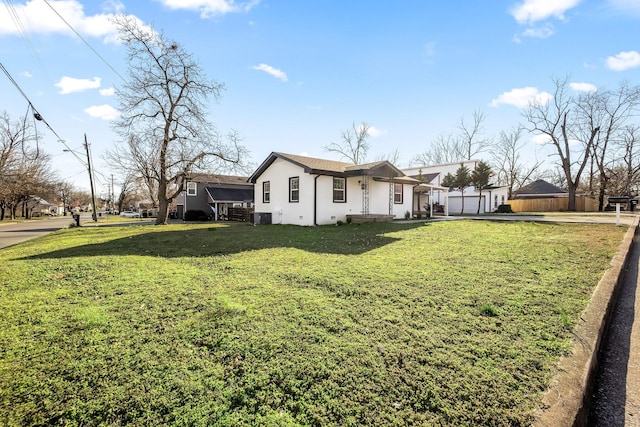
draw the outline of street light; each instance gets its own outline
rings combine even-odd
[[[92,170],[91,165],[91,158],[86,133],[84,135],[84,146],[87,158],[87,162],[85,166],[84,162],[79,158],[78,158],[81,162],[88,170],[89,177],[90,183],[91,196],[92,208],[92,219],[97,223],[97,215],[96,202],[94,188],[94,182]],[[70,152],[77,156],[77,153],[70,149],[64,149],[63,152]]]

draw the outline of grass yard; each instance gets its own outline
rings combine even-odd
[[[89,227],[64,230],[0,252],[0,425],[109,425],[250,426],[463,425],[512,426],[529,425],[558,360],[570,349],[571,330],[627,230],[611,225],[464,221],[423,224],[372,224],[316,227],[274,226],[253,227],[245,224]]]

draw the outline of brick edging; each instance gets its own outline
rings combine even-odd
[[[561,359],[549,388],[544,395],[541,408],[536,411],[533,427],[555,427],[586,426],[589,413],[589,405],[599,362],[598,353],[612,316],[621,282],[624,276],[624,270],[640,219],[636,217],[628,229],[609,267],[597,285],[587,306],[574,329],[573,349],[570,355]]]

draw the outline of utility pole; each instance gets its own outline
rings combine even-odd
[[[114,179],[113,174],[111,174],[111,193],[110,197],[111,201],[111,207],[112,211],[115,210],[115,198]]]
[[[94,183],[92,170],[91,165],[91,158],[89,150],[89,145],[87,141],[87,137],[85,132],[84,137],[84,145],[87,157],[87,163],[90,182],[91,195],[92,209],[92,219],[97,223],[97,217],[96,202],[94,188]]]

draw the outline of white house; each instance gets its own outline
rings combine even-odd
[[[350,219],[354,221],[368,220],[373,221],[389,220],[395,218],[404,218],[407,211],[411,214],[413,198],[413,188],[420,182],[407,176],[388,161],[383,161],[362,165],[281,153],[273,151],[248,180],[254,184],[256,218],[271,217],[266,222],[277,224],[291,224],[308,226],[330,224],[335,224],[339,221],[346,222]]]
[[[464,211],[462,207],[463,199],[461,192],[455,190],[449,191],[441,186],[442,181],[447,174],[455,175],[456,171],[462,164],[472,172],[479,161],[475,160],[435,165],[426,165],[413,167],[401,170],[408,176],[422,181],[432,190],[426,195],[424,191],[419,199],[419,206],[436,206],[440,208],[446,205],[446,212],[453,214],[459,214],[463,212],[467,214],[475,214],[478,210],[478,205],[480,201],[480,213],[487,213],[494,212],[500,204],[507,204],[508,194],[508,187],[502,187],[492,186],[479,192],[472,186],[464,189]]]

